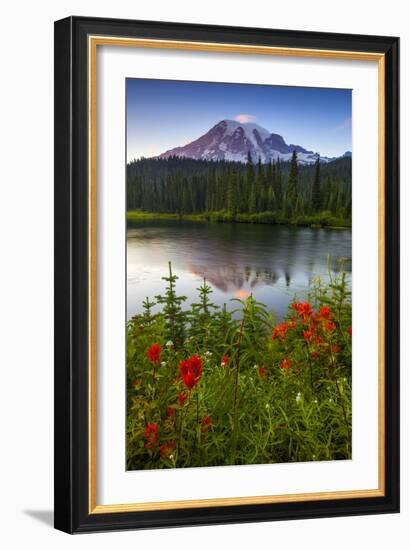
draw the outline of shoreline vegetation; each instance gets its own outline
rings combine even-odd
[[[278,324],[263,303],[257,302],[252,295],[243,300],[234,299],[237,309],[233,312],[212,303],[212,290],[205,279],[198,289],[198,301],[185,307],[186,297],[178,293],[178,280],[169,262],[169,274],[163,277],[164,289],[163,294],[143,300],[143,313],[136,315],[127,324],[127,470],[246,464],[261,464],[352,459],[351,360],[352,338],[351,295],[344,272],[335,276],[329,271],[329,280],[314,279],[306,301],[293,300],[283,321]]]
[[[352,225],[351,220],[336,217],[329,211],[324,211],[317,214],[307,215],[300,215],[292,219],[286,219],[280,213],[272,212],[262,212],[251,214],[244,213],[235,215],[225,210],[214,212],[190,213],[185,214],[177,213],[152,212],[140,210],[127,210],[127,222],[133,222],[159,220],[171,220],[201,222],[218,223],[243,223],[260,224],[283,225],[297,226],[315,228],[344,229],[351,229]]]
[[[321,163],[318,156],[314,165],[299,165],[295,151],[290,162],[271,162],[263,165],[260,160],[254,164],[249,154],[247,163],[220,161],[206,161],[175,157],[164,159],[142,159],[130,162],[127,166],[127,220],[156,219],[182,219],[196,221],[294,225],[299,226],[345,228],[351,228],[351,158],[345,157],[327,163]]]

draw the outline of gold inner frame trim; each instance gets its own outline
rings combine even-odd
[[[89,303],[88,328],[89,342],[88,370],[89,390],[89,414],[88,455],[89,459],[88,508],[90,514],[130,512],[258,504],[381,497],[385,495],[385,233],[384,229],[385,215],[385,57],[383,53],[341,51],[232,44],[129,38],[90,35],[88,39],[88,112],[89,141],[88,176],[89,220],[88,233],[89,255],[88,261],[89,283],[88,299]],[[96,337],[97,309],[96,296],[97,234],[96,230],[97,216],[96,200],[97,186],[97,137],[96,116],[97,94],[97,46],[111,46],[248,54],[295,57],[326,58],[344,60],[378,61],[378,216],[379,220],[378,235],[379,304],[378,333],[379,337],[378,348],[379,359],[378,366],[378,488],[366,490],[336,491],[294,494],[224,498],[98,505],[97,500],[97,383],[97,348]]]

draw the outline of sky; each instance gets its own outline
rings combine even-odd
[[[127,160],[155,156],[175,147],[184,145],[198,138],[223,119],[234,119],[240,122],[253,121],[271,132],[282,135],[286,143],[299,145],[325,156],[339,156],[352,149],[351,124],[352,109],[351,104],[351,90],[318,88],[216,83],[145,79],[126,79],[127,103]]]

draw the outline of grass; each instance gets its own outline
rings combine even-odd
[[[170,220],[182,220],[203,222],[224,223],[233,223],[273,224],[303,226],[315,228],[320,228],[324,227],[342,229],[351,228],[351,220],[338,217],[327,211],[322,212],[310,215],[300,215],[290,219],[286,219],[282,213],[270,212],[263,212],[251,214],[241,214],[233,215],[227,211],[223,210],[218,212],[208,212],[193,214],[165,213],[151,212],[136,210],[129,210],[127,213],[127,221]]]
[[[177,295],[177,279],[170,268],[169,276],[163,278],[165,282],[164,294],[143,302],[143,313],[134,317],[127,326],[127,469],[146,469],[351,459],[351,300],[344,273],[326,282],[316,279],[307,302],[292,302],[285,320],[277,326],[265,306],[250,297],[243,301],[235,300],[237,311],[232,313],[211,303],[212,290],[205,281],[198,289],[198,302],[184,310],[185,297]],[[160,313],[152,313],[154,306],[160,307]]]

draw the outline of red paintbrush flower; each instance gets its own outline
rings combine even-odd
[[[178,403],[181,407],[184,404],[187,398],[187,395],[186,395],[181,392],[179,392],[178,395]]]
[[[182,360],[179,364],[179,366],[178,366],[181,377],[183,377],[188,374],[188,373],[190,369],[190,364],[188,360]]]
[[[183,376],[183,381],[187,389],[190,390],[196,385],[197,381],[197,380],[192,372],[188,372],[187,374]]]
[[[292,361],[288,358],[284,358],[281,362],[279,366],[281,369],[286,371],[290,369],[292,365]]]
[[[167,442],[169,443],[165,443],[160,446],[160,454],[161,458],[169,458],[175,448],[176,445],[175,442]]]
[[[190,371],[198,381],[202,375],[202,362],[201,358],[197,355],[194,355],[189,359]]]
[[[204,416],[201,422],[201,431],[203,432],[210,431],[212,427],[212,419],[210,416],[206,415],[207,416]]]
[[[202,359],[196,354],[187,360],[180,361],[179,368],[180,374],[187,389],[190,390],[198,383],[201,378],[203,369],[202,368]]]
[[[160,362],[162,349],[160,345],[157,343],[153,343],[147,351],[146,354],[151,363],[155,364]]]
[[[311,330],[304,330],[303,333],[304,338],[306,342],[310,341],[314,336],[314,332]]]
[[[224,355],[222,359],[221,364],[222,366],[226,366],[229,365],[230,361],[230,357],[228,355]]]
[[[336,327],[336,324],[332,321],[327,321],[324,325],[323,327],[325,331],[330,332],[334,331]]]
[[[312,316],[313,312],[312,308],[310,303],[306,301],[307,302],[296,302],[292,304],[291,303],[291,308],[295,310],[299,315],[302,319],[306,320],[308,317]]]
[[[323,319],[329,319],[332,317],[332,313],[329,307],[325,306],[322,306],[319,311],[319,316]]]
[[[170,406],[168,406],[167,409],[167,417],[171,418],[172,417],[174,416],[176,411],[174,407]]]
[[[352,336],[352,328],[351,326],[347,328],[347,331],[350,336]]]
[[[266,376],[267,370],[265,367],[262,366],[258,368],[258,372],[260,377],[263,378]]]
[[[156,445],[158,441],[158,427],[157,423],[149,423],[146,427],[144,434],[144,438],[146,439],[145,446],[147,448],[151,448],[151,447]]]

